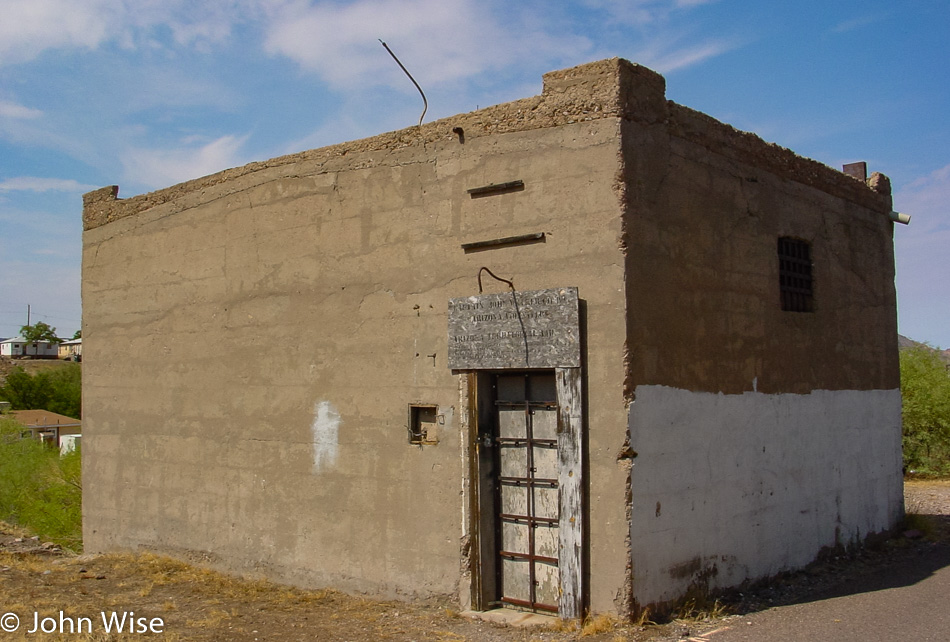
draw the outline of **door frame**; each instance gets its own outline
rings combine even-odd
[[[495,510],[494,456],[491,447],[495,410],[491,386],[494,375],[530,372],[523,369],[476,370],[462,376],[467,425],[468,494],[466,527],[468,532],[468,567],[471,572],[471,605],[474,610],[484,611],[495,607],[498,594],[496,565],[497,553]],[[558,615],[563,618],[581,618],[586,605],[585,564],[587,554],[584,529],[586,523],[583,421],[584,415],[581,368],[554,368],[557,392],[558,416],[559,551],[558,560],[560,587]]]

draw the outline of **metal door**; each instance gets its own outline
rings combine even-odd
[[[534,610],[557,612],[560,598],[559,557],[559,514],[557,428],[558,414],[555,376],[552,372],[495,375],[496,430],[496,471],[497,543],[497,564],[499,599],[503,603]]]

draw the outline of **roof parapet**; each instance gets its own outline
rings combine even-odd
[[[619,58],[611,58],[566,69],[549,72],[543,75],[543,97],[567,104],[577,104],[585,102],[604,106],[606,111],[615,113],[629,120],[649,123],[664,122],[668,116],[664,77],[647,67]]]

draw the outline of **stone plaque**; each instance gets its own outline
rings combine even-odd
[[[576,286],[534,291],[500,293],[450,299],[448,314],[448,366],[454,370],[574,367],[581,367],[578,292]]]

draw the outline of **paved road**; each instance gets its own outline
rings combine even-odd
[[[772,608],[765,611],[728,619],[718,627],[687,639],[697,642],[841,642],[950,641],[950,544],[932,545],[927,552],[898,566],[887,567],[858,581],[839,585],[830,592],[805,602]]]

